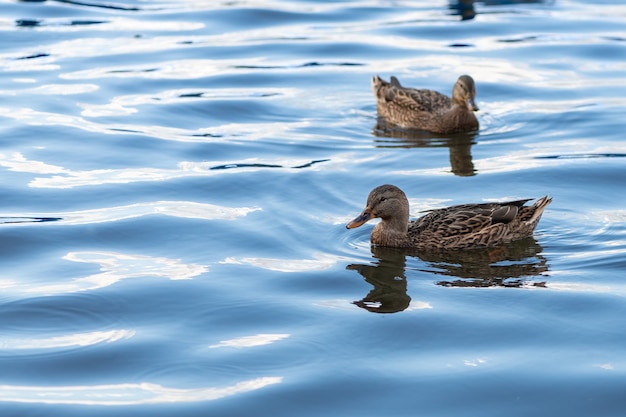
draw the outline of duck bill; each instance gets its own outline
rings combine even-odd
[[[372,217],[371,213],[367,211],[364,211],[363,213],[354,219],[346,225],[346,229],[350,229],[359,227],[371,219]]]
[[[468,107],[470,110],[471,111],[478,111],[479,109],[479,107],[478,107],[473,99],[469,99],[467,102]]]

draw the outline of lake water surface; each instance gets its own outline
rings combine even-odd
[[[111,1],[0,1],[0,248],[0,416],[594,416],[623,416],[626,411],[626,5],[619,1],[484,2],[463,10],[443,1]],[[409,196],[413,217],[433,207],[494,200],[553,197],[533,237],[501,248],[448,255],[426,255],[369,246],[370,225],[347,231],[344,225],[362,210],[369,190],[385,182],[400,186]],[[450,92],[457,77],[466,72],[476,80],[480,130],[476,134],[436,135],[383,130],[378,126],[370,77],[396,75],[404,85]]]

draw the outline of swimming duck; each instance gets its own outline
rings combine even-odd
[[[408,88],[402,86],[396,77],[392,76],[389,82],[385,81],[377,75],[372,78],[372,87],[377,103],[377,112],[386,122],[404,128],[420,129],[436,133],[449,133],[466,132],[478,130],[479,124],[474,112],[479,110],[474,100],[476,94],[474,80],[468,75],[463,75],[458,78],[452,90],[452,99],[445,95],[432,90]]]
[[[494,246],[531,236],[545,208],[552,200],[546,195],[528,207],[524,205],[529,199],[498,203],[466,204],[432,210],[427,214],[409,223],[409,203],[404,191],[393,185],[381,185],[372,190],[368,197],[366,207],[359,216],[345,226],[349,229],[358,227],[374,218],[381,218],[381,222],[376,225],[372,231],[370,239],[372,244],[380,246],[413,248],[421,251],[468,249]]]

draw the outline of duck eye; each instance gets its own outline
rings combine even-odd
[[[386,197],[381,197],[380,200],[380,202],[384,202],[386,199]]]

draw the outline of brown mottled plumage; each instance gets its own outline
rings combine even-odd
[[[409,223],[409,203],[404,192],[394,185],[381,185],[370,192],[365,209],[362,214],[348,224],[346,228],[356,228],[373,218],[381,218],[381,222],[374,227],[371,234],[371,242],[376,245],[383,246],[413,248],[419,250],[443,250],[466,249],[494,246],[531,236],[545,208],[552,201],[547,195],[539,199],[531,206],[523,206],[531,199],[497,203],[467,204],[433,210],[424,216]]]
[[[392,76],[389,83],[376,76],[372,78],[372,87],[377,103],[378,114],[388,123],[404,128],[409,128],[425,130],[437,133],[449,133],[466,132],[478,130],[479,124],[474,112],[479,110],[474,101],[476,94],[474,80],[468,75],[461,75],[453,87],[452,98],[432,90],[408,88],[401,86],[397,78]]]

